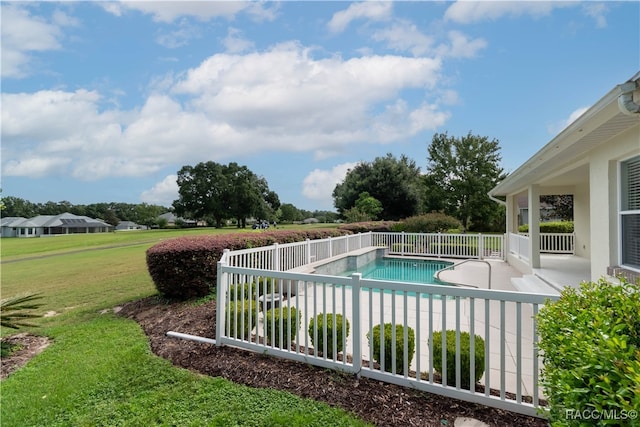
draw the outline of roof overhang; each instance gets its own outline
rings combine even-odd
[[[588,161],[588,154],[597,147],[607,143],[610,139],[640,124],[640,114],[628,115],[623,113],[618,104],[618,99],[622,93],[617,85],[600,100],[562,131],[534,155],[489,192],[490,196],[494,197],[521,193],[531,184],[550,185],[569,185],[579,182],[583,179]],[[633,82],[640,80],[640,71],[628,81]],[[553,180],[560,177],[563,179]]]

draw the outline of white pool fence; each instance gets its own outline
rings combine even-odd
[[[218,264],[216,344],[234,346],[257,352],[344,371],[370,378],[538,417],[543,397],[539,385],[541,360],[537,352],[538,337],[535,317],[541,305],[557,296],[451,286],[415,284],[363,279],[359,273],[346,277],[322,275],[291,271],[302,266],[368,247],[384,246],[391,254],[451,258],[503,258],[504,235],[454,235],[399,233],[366,233],[342,237],[234,251],[226,251]],[[390,323],[391,336],[381,336],[379,349],[368,344],[375,326]],[[434,332],[454,330],[455,342],[448,342],[442,333],[441,354],[433,355]],[[249,308],[243,316],[237,316],[230,307],[233,301]],[[310,321],[322,313],[326,318],[309,331]],[[277,315],[268,317],[263,310],[271,307]],[[467,342],[470,348],[469,359],[461,349]],[[415,345],[409,346],[410,327],[415,337]],[[437,359],[443,360],[441,372],[435,368]],[[470,381],[462,380],[464,371],[470,372]],[[447,368],[446,358],[456,363]],[[475,372],[482,378],[476,385]]]

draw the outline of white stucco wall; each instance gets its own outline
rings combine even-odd
[[[590,243],[591,277],[593,281],[606,274],[608,266],[617,265],[619,261],[618,256],[618,190],[619,182],[618,173],[619,161],[640,154],[640,124],[617,136],[590,153],[590,168],[589,179],[590,193],[589,197],[590,215]]]

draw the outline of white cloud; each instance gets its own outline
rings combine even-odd
[[[351,162],[337,165],[329,170],[316,169],[310,172],[304,179],[302,193],[307,198],[316,201],[323,202],[328,205],[332,205],[332,193],[336,185],[343,181],[348,171],[354,168],[358,163]]]
[[[177,175],[168,175],[161,181],[155,184],[151,189],[143,191],[139,197],[142,202],[164,206],[170,206],[173,202],[175,200],[179,198],[177,179]]]
[[[3,3],[1,8],[2,18],[1,34],[2,44],[2,57],[1,74],[3,78],[22,78],[30,74],[32,70],[31,64],[34,52],[42,52],[61,49],[61,41],[63,37],[62,26],[78,25],[76,20],[59,11],[54,13],[50,23],[45,18],[32,15],[27,7],[13,3],[7,4]]]
[[[547,130],[551,135],[555,135],[559,133],[567,127],[577,119],[589,109],[589,107],[580,107],[572,112],[568,118],[566,119],[548,126],[547,125]]]
[[[470,40],[464,33],[457,31],[450,31],[448,35],[450,46],[445,47],[441,53],[445,56],[448,56],[456,58],[472,58],[476,56],[478,52],[487,46],[487,42],[483,39],[476,39]]]
[[[9,160],[3,167],[3,174],[9,176],[23,176],[33,178],[37,178],[54,175],[60,175],[64,173],[71,160],[67,158],[43,156],[36,156],[28,155],[19,160]]]
[[[433,38],[422,33],[416,26],[416,25],[404,20],[399,20],[387,28],[375,31],[372,36],[374,40],[386,42],[387,46],[398,51],[407,51],[416,56],[423,55],[431,51],[434,42]]]
[[[198,27],[191,25],[187,22],[182,22],[178,28],[168,31],[162,31],[156,38],[157,43],[165,47],[173,49],[187,45],[192,40],[201,37],[201,33]]]
[[[2,158],[5,175],[19,175],[32,168],[47,174],[52,168],[34,165],[32,158],[68,159],[65,165],[71,175],[87,181],[110,176],[140,176],[157,171],[169,165],[184,164],[206,160],[224,161],[264,152],[312,152],[317,160],[341,152],[347,144],[361,143],[376,144],[394,142],[443,125],[449,116],[436,105],[422,101],[405,101],[400,98],[411,92],[421,99],[437,93],[441,65],[438,60],[387,55],[344,59],[336,57],[313,59],[312,50],[295,43],[284,43],[264,52],[255,52],[244,55],[225,53],[216,54],[184,73],[169,74],[153,82],[152,93],[142,105],[131,110],[121,110],[95,91],[47,91],[2,95]]]
[[[465,24],[489,20],[496,20],[505,16],[510,16],[515,17],[525,15],[536,17],[546,16],[554,9],[564,7],[578,6],[579,2],[553,1],[469,1],[464,1],[457,1],[450,6],[445,13],[445,20],[453,21],[458,23]]]
[[[246,51],[253,48],[255,43],[242,37],[242,31],[236,28],[229,28],[227,35],[223,40],[223,45],[228,53],[238,53]]]
[[[116,16],[122,16],[128,9],[151,15],[154,22],[171,23],[182,17],[192,17],[204,22],[220,17],[231,19],[240,12],[245,12],[255,21],[271,21],[275,19],[279,6],[265,2],[241,1],[168,1],[146,0],[137,0],[133,1],[109,2],[99,2],[104,10]]]
[[[603,3],[589,2],[582,5],[584,14],[594,19],[597,28],[607,28],[607,22],[606,15],[609,10],[606,4]]]
[[[363,18],[375,21],[388,20],[392,12],[392,1],[382,2],[364,1],[366,2],[353,3],[346,9],[335,13],[327,25],[330,31],[336,33],[344,31],[349,24],[354,20]]]

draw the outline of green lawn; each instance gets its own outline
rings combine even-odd
[[[56,311],[57,315],[35,320],[40,326],[29,331],[53,338],[54,343],[23,368],[2,382],[0,425],[5,426],[185,425],[200,426],[230,426],[234,425],[265,426],[290,425],[308,426],[343,425],[366,425],[343,411],[280,391],[251,389],[222,379],[203,376],[175,367],[150,353],[148,341],[136,323],[102,311],[127,301],[157,293],[146,270],[145,250],[157,241],[186,233],[236,232],[236,229],[136,232],[26,239],[2,239],[1,259],[15,261],[2,263],[2,298],[28,291],[42,292],[44,305],[38,312]],[[2,330],[3,336],[14,330]]]

